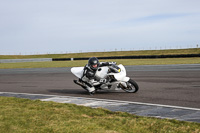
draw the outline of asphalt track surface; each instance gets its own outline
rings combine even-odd
[[[120,100],[124,101],[139,102],[157,104],[177,106],[195,108],[200,108],[200,64],[193,64],[191,65],[161,65],[139,66],[126,66],[127,71],[127,75],[137,82],[140,88],[137,93],[127,93],[123,91],[100,91],[96,94],[92,96],[88,95],[86,91],[77,85],[73,83],[73,79],[77,78],[70,72],[70,68],[42,68],[20,69],[0,69],[0,92],[13,92],[20,93],[43,94],[54,95],[83,97],[103,99]]]

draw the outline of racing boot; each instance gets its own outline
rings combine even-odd
[[[93,87],[87,87],[87,89],[90,95],[94,95],[95,93],[95,88]]]

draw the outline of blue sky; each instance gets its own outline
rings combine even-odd
[[[200,44],[200,0],[115,0],[103,0],[99,1],[93,0],[21,0],[14,1],[8,0],[0,0],[0,47],[0,55],[11,54],[37,54],[56,53],[83,52],[90,52],[116,50],[136,50],[149,49],[172,48],[181,48],[196,47],[197,44]]]

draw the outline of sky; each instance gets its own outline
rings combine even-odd
[[[185,48],[197,47],[200,43],[200,0],[0,0],[0,55],[25,54],[43,54],[66,53],[89,52],[110,51],[137,50],[160,49]]]

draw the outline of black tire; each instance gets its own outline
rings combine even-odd
[[[139,86],[138,85],[134,80],[130,79],[129,80],[127,83],[127,88],[126,89],[122,89],[125,91],[129,93],[135,93],[139,90]]]

